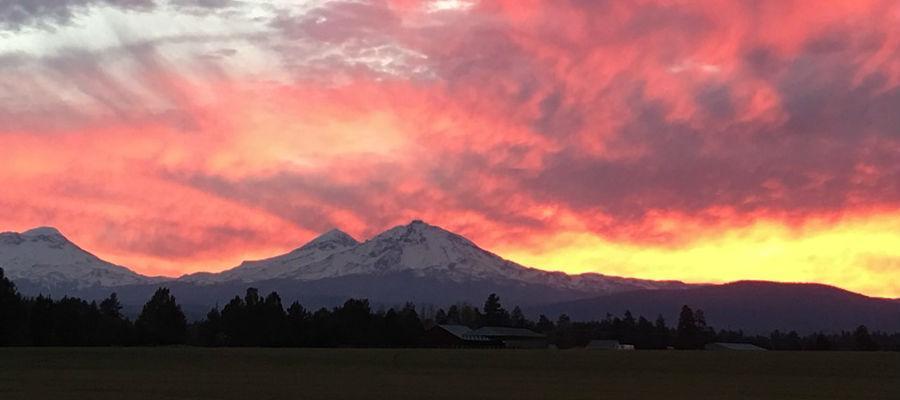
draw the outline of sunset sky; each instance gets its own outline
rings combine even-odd
[[[344,1],[264,0],[15,0],[0,4],[0,232],[52,225],[89,251],[142,273],[172,275],[229,268],[244,260],[281,254],[335,226],[363,240],[389,227],[420,219],[459,233],[502,256],[535,268],[697,282],[724,282],[742,279],[821,282],[876,296],[900,297],[900,1],[811,1],[401,0]]]

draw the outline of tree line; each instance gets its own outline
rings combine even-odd
[[[167,345],[283,347],[415,347],[427,329],[438,324],[456,324],[476,328],[484,326],[504,326],[530,329],[547,335],[549,342],[560,348],[580,347],[595,339],[610,339],[633,345],[638,349],[699,349],[710,342],[734,342],[751,343],[772,350],[900,350],[900,334],[870,333],[863,325],[850,333],[801,335],[796,332],[773,332],[769,335],[746,335],[740,331],[716,330],[707,324],[703,311],[683,306],[677,324],[671,327],[661,315],[652,321],[627,311],[621,316],[608,315],[601,321],[575,322],[564,314],[552,320],[542,314],[536,321],[528,319],[518,306],[506,311],[496,293],[489,295],[481,308],[464,303],[419,313],[412,303],[386,310],[374,310],[366,299],[350,299],[338,307],[307,310],[298,301],[285,306],[276,291],[263,296],[255,288],[249,288],[243,296],[236,296],[220,309],[214,307],[203,320],[189,323],[173,295],[165,288],[159,288],[143,307],[134,322],[121,313],[122,307],[115,293],[98,303],[70,297],[55,299],[43,296],[22,297],[0,268],[0,345],[51,346],[144,346]]]

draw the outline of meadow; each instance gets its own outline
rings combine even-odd
[[[287,349],[163,347],[159,348],[0,348],[0,399],[331,399],[677,399],[900,399],[900,353],[808,352],[737,352],[659,351],[614,352],[575,350],[562,351],[387,349]]]

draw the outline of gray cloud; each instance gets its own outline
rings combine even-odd
[[[0,28],[14,31],[26,27],[35,27],[45,29],[51,29],[56,25],[65,25],[69,23],[81,12],[93,6],[107,5],[130,10],[150,10],[156,6],[156,0],[0,0]]]

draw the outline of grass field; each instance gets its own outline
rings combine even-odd
[[[0,348],[0,399],[443,399],[768,399],[900,399],[900,353],[681,352],[677,351],[646,352],[453,350],[255,349],[146,348]]]

